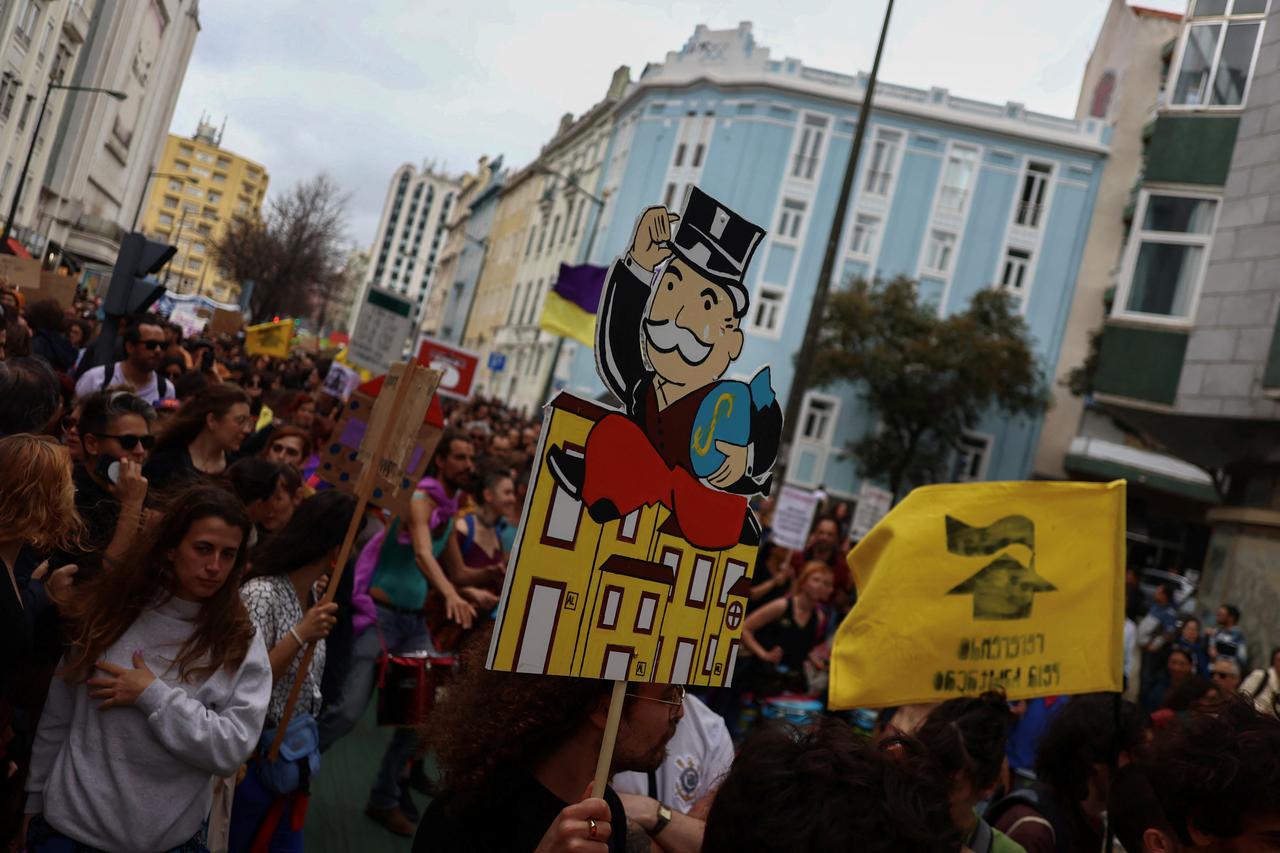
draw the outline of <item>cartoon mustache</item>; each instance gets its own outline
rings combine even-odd
[[[712,347],[702,341],[691,331],[675,324],[673,320],[657,321],[645,319],[645,332],[652,346],[659,351],[664,353],[678,350],[681,358],[691,365],[701,364],[711,352]]]

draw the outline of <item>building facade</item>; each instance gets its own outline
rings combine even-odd
[[[98,2],[90,14],[85,45],[66,83],[77,86],[98,87],[124,92],[124,101],[105,96],[78,94],[60,110],[39,200],[39,229],[59,250],[81,260],[109,265],[114,262],[122,235],[128,230],[151,173],[161,156],[180,89],[200,27],[198,0],[145,0],[141,2]]]
[[[451,211],[446,227],[446,234],[435,277],[437,283],[427,294],[421,331],[427,336],[455,344],[460,342],[476,293],[476,284],[483,268],[488,239],[504,178],[501,156],[491,161],[487,156],[481,156],[475,172],[463,176],[459,193]]]
[[[605,265],[630,243],[635,215],[658,202],[678,209],[688,185],[696,184],[769,232],[747,274],[751,301],[744,325],[748,342],[731,372],[749,378],[760,366],[772,365],[773,386],[782,399],[792,391],[793,363],[809,314],[866,79],[810,68],[797,59],[773,59],[745,23],[733,30],[715,31],[700,26],[683,48],[650,65],[617,108],[603,192],[607,201],[591,262]],[[1034,113],[1017,104],[987,104],[955,96],[942,89],[923,90],[879,83],[840,245],[833,287],[856,277],[908,276],[919,281],[921,297],[942,312],[962,310],[977,290],[1002,285],[1014,294],[1047,375],[1054,374],[1106,150],[1107,128],[1098,120],[1079,121]],[[872,417],[851,387],[829,387],[806,392],[786,474],[789,481],[843,495],[855,493],[861,480],[847,446],[875,425]],[[990,417],[966,441],[966,450],[955,459],[952,479],[1022,479],[1031,473],[1040,423]],[[592,353],[583,347],[574,360],[571,388],[591,396],[601,391]]]
[[[420,171],[407,162],[393,174],[370,255],[371,265],[364,287],[373,286],[392,291],[413,301],[412,326],[418,329],[423,318],[426,298],[435,276],[451,211],[461,187],[461,178],[446,175],[428,162]]]
[[[1116,291],[1101,338],[1093,381],[1096,399],[1129,428],[1185,461],[1211,473],[1222,503],[1204,513],[1211,530],[1200,593],[1203,604],[1232,599],[1245,610],[1244,626],[1254,654],[1269,650],[1280,638],[1273,615],[1280,610],[1280,580],[1272,568],[1280,553],[1280,372],[1280,181],[1280,146],[1276,145],[1280,98],[1280,6],[1267,0],[1194,0],[1177,38],[1165,89],[1147,135],[1142,179],[1135,188],[1132,221],[1115,281]]]
[[[240,294],[240,282],[229,279],[214,257],[214,248],[235,218],[259,218],[270,177],[263,166],[221,147],[222,130],[202,119],[191,138],[169,134],[149,190],[139,229],[150,237],[177,246],[177,252],[163,275],[171,292],[201,294],[222,302],[236,302]]]
[[[562,378],[567,375],[568,358],[563,352],[572,348],[539,327],[544,298],[556,282],[561,264],[582,264],[594,246],[594,235],[604,201],[598,192],[613,124],[614,109],[630,83],[630,70],[624,66],[616,69],[604,98],[579,117],[565,113],[556,132],[526,171],[532,172],[524,179],[536,182],[536,196],[521,195],[533,204],[516,255],[506,316],[494,329],[484,357],[497,352],[504,376],[489,377],[488,389],[506,403],[529,413],[542,403],[559,353],[563,361]],[[505,291],[506,282],[489,282]]]
[[[32,155],[14,224],[13,235],[33,253],[43,249],[44,233],[35,215],[39,206],[40,177],[48,165],[58,120],[70,99],[87,95],[46,89],[49,84],[68,83],[90,30],[89,21],[98,2],[44,3],[28,0],[6,4],[0,11],[0,164],[0,209],[7,217],[26,157]],[[50,94],[42,121],[40,113],[46,93]]]
[[[462,339],[462,346],[482,353],[476,384],[477,393],[487,396],[501,397],[513,394],[516,378],[505,362],[506,352],[494,349],[495,332],[513,319],[517,274],[541,194],[544,177],[530,165],[507,176],[495,200],[492,225],[487,240],[483,269],[479,274],[471,311]]]

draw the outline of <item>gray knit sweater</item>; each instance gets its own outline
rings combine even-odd
[[[157,679],[140,695],[135,705],[99,711],[100,700],[89,698],[89,687],[54,677],[39,725],[27,784],[27,814],[43,813],[48,824],[75,840],[106,851],[165,851],[194,837],[210,811],[212,778],[232,775],[253,750],[260,736],[273,684],[269,661],[262,639],[255,635],[245,659],[234,673],[222,668],[202,683],[180,682],[172,663],[191,631],[201,604],[171,598],[146,611],[101,658],[130,669],[134,650],[140,650]]]

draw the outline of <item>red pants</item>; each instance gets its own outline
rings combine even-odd
[[[585,452],[586,469],[583,496],[587,507],[602,499],[611,500],[621,515],[625,516],[644,506],[660,503],[672,511],[687,541],[697,547],[709,550],[723,550],[737,544],[741,537],[747,506],[746,497],[715,490],[703,485],[682,467],[672,467],[661,457],[640,427],[623,415],[611,413],[598,422],[588,436]]]

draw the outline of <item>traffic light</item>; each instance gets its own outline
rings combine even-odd
[[[110,317],[136,316],[145,313],[165,292],[165,287],[149,277],[158,272],[177,251],[176,247],[147,239],[140,233],[130,232],[122,241],[112,274],[103,308],[104,313]]]

